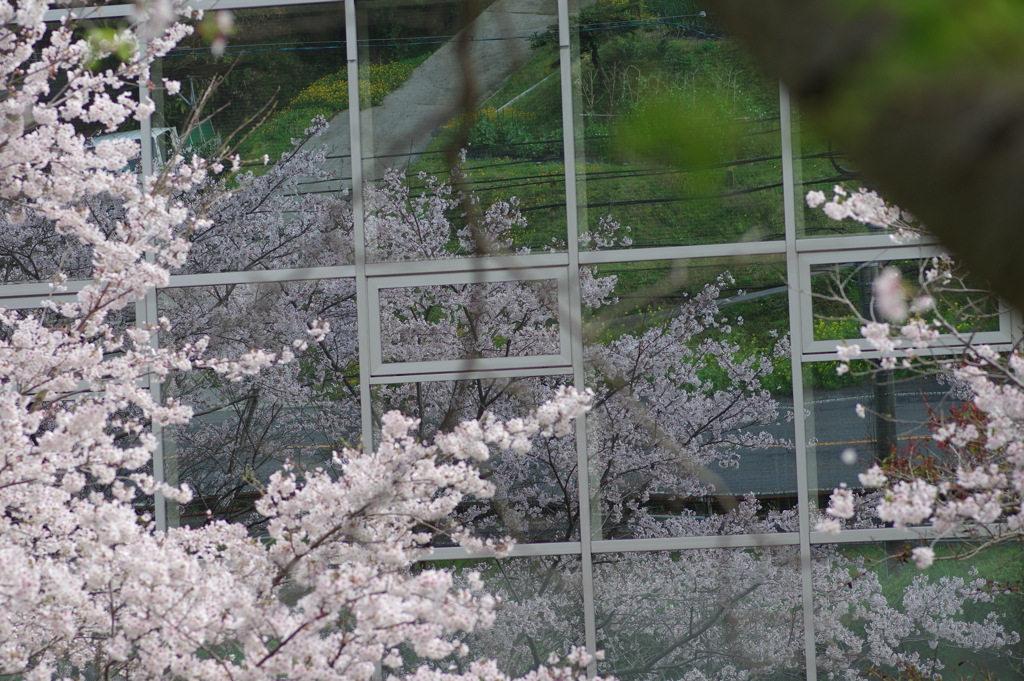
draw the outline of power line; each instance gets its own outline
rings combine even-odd
[[[227,45],[224,54],[251,54],[267,52],[343,49],[347,43],[343,41],[292,41],[288,42]],[[444,44],[458,37],[459,33],[454,35],[424,36],[405,38],[386,38],[376,39],[368,38],[357,40],[357,45],[376,48]],[[573,33],[583,33],[600,31],[663,25],[686,29],[713,39],[723,39],[723,37],[703,31],[709,27],[676,23],[661,19],[656,21],[623,23],[572,28]],[[515,40],[522,40],[541,37],[550,33],[534,33],[514,36],[470,37],[466,42],[481,42]],[[205,46],[192,48],[177,48],[168,53],[165,58],[207,54],[210,48]],[[393,42],[378,43],[385,40]]]

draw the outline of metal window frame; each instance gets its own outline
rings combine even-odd
[[[373,341],[370,346],[370,378],[405,376],[415,376],[423,380],[437,374],[532,369],[547,369],[547,373],[565,373],[572,370],[572,351],[570,345],[570,328],[563,317],[569,308],[569,273],[566,267],[488,270],[380,277],[368,277],[367,284],[368,307],[371,312],[368,330]],[[397,288],[432,287],[450,285],[527,282],[530,281],[553,281],[557,282],[558,298],[557,309],[553,311],[559,322],[559,354],[554,354],[483,358],[473,358],[410,362],[388,362],[383,359],[381,290]]]
[[[579,226],[586,214],[586,182],[576,177],[577,148],[583,131],[574,112],[579,103],[572,76],[580,58],[569,29],[570,0],[556,0],[566,202],[567,250],[563,252],[393,263],[367,262],[363,208],[364,166],[373,160],[363,157],[364,117],[360,109],[358,81],[359,50],[355,0],[196,0],[192,6],[207,10],[334,4],[344,13],[349,94],[349,135],[351,163],[354,253],[353,263],[329,267],[172,275],[168,287],[179,287],[346,278],[355,278],[362,434],[365,442],[373,442],[372,385],[432,380],[572,374],[576,385],[585,384],[579,266],[697,258],[784,254],[790,286],[788,291],[794,404],[804,404],[803,364],[834,359],[835,341],[814,341],[810,273],[811,265],[881,259],[883,253],[922,258],[939,251],[932,239],[913,246],[894,247],[888,235],[872,234],[819,237],[797,236],[797,225],[804,210],[794,153],[793,114],[788,93],[780,85],[779,100],[785,239],[780,241],[706,244],[580,252],[578,242]],[[380,362],[379,290],[404,285],[535,280],[557,278],[559,294],[560,355],[542,357],[413,363],[401,367]],[[580,419],[576,429],[581,540],[574,542],[520,544],[511,550],[512,557],[568,555],[581,558],[585,643],[590,653],[596,650],[593,556],[612,553],[790,546],[799,547],[803,614],[805,679],[817,680],[811,552],[817,545],[933,539],[940,535],[932,528],[849,530],[833,537],[810,527],[809,462],[806,422],[795,419],[795,438],[799,532],[777,534],[604,540],[594,537],[590,502],[597,490],[588,470],[586,420]],[[59,294],[43,281],[0,285],[0,304],[12,309],[38,308],[40,298],[69,301],[89,281],[67,281]],[[135,17],[135,4],[48,10],[45,20]],[[976,340],[1008,347],[1021,339],[1019,313],[1007,312],[1000,316],[1000,331],[976,335]],[[139,325],[155,324],[159,316],[155,289],[136,305],[136,320]],[[429,561],[486,556],[453,547],[435,549],[420,559]],[[161,531],[167,528],[166,505],[156,498],[156,525]],[[163,445],[154,453],[154,475],[164,480]],[[142,145],[142,169],[147,175],[153,171],[150,145]],[[154,401],[161,401],[159,381],[149,383]],[[141,125],[144,140],[152,123],[147,117]],[[954,352],[958,346],[947,342],[938,352]],[[145,86],[140,85],[140,98],[149,97]]]
[[[936,244],[916,244],[896,246],[890,245],[884,248],[855,248],[851,249],[805,252],[798,255],[797,286],[800,292],[800,325],[797,345],[802,349],[801,362],[809,362],[835,359],[837,342],[860,347],[864,358],[876,358],[882,355],[864,338],[854,338],[839,340],[814,340],[814,298],[811,293],[812,277],[812,265],[836,265],[868,263],[874,261],[899,260],[923,260],[943,254],[943,250]],[[1013,342],[1012,325],[1012,313],[1005,306],[999,315],[999,331],[976,332],[972,337],[973,342],[1001,346],[1010,346]],[[945,354],[954,353],[963,347],[963,343],[953,336],[944,333],[933,345],[931,349],[921,354]]]

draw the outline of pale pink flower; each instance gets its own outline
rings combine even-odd
[[[894,322],[900,322],[905,319],[908,311],[907,298],[903,284],[902,273],[897,268],[889,266],[883,269],[875,279],[872,285],[872,291],[880,312],[884,318]]]
[[[912,557],[918,569],[925,569],[929,567],[934,563],[935,557],[934,551],[929,547],[917,547],[912,550]]]

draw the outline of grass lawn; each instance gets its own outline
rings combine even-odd
[[[291,139],[301,138],[315,116],[322,116],[328,120],[340,112],[349,109],[347,72],[343,70],[322,77],[301,90],[289,103],[277,111],[241,144],[239,152],[246,160],[258,159],[266,154],[275,159],[292,148]],[[360,65],[360,100],[374,106],[379,105],[388,94],[402,85],[412,74],[415,68],[429,57],[430,53],[388,63],[373,63]]]

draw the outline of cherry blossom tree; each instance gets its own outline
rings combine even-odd
[[[742,465],[742,453],[779,442],[761,428],[779,419],[778,405],[761,384],[775,357],[744,354],[726,339],[729,326],[716,303],[730,279],[726,275],[694,293],[676,313],[635,333],[587,346],[588,387],[594,391],[594,408],[586,419],[592,479],[599,481],[598,505],[604,536],[670,537],[797,532],[796,513],[763,510],[753,496],[722,517],[702,518],[691,512],[665,519],[651,514],[650,495],[669,491],[681,497],[705,497],[723,489],[713,473],[718,465]],[[776,548],[747,551],[722,549],[618,554],[595,561],[594,574],[600,645],[606,652],[604,668],[620,677],[656,678],[673,672],[711,680],[788,674],[800,668],[803,648],[798,550]],[[832,547],[815,548],[816,611],[822,668],[835,677],[858,678],[852,669],[876,668],[931,674],[944,667],[941,658],[914,646],[941,646],[943,651],[1004,651],[1020,639],[995,617],[963,623],[962,604],[992,599],[980,582],[917,580],[895,602],[885,595],[879,573],[867,571],[863,561]],[[555,317],[550,287],[532,283],[397,289],[382,293],[384,344],[392,361],[551,353],[557,337],[549,322]],[[499,491],[490,504],[460,508],[464,521],[495,537],[507,532],[522,541],[575,540],[581,531],[576,487],[578,454],[572,440],[548,440],[525,452],[507,451],[487,463],[488,477]],[[564,640],[581,627],[581,566],[575,557],[512,560],[490,575],[503,599],[502,615],[493,628],[464,639],[515,668],[530,668],[543,660],[553,642]],[[420,434],[426,437],[485,410],[512,415],[548,389],[540,378],[422,383],[379,388],[376,398],[420,417]],[[427,184],[436,194],[410,195],[396,173],[386,178],[387,196],[375,195],[373,223],[382,258],[446,257],[452,226],[424,208],[458,200],[443,185]],[[583,277],[583,303],[596,314],[613,301],[614,281],[588,271]],[[514,247],[505,231],[522,220],[511,202],[492,206],[487,243]],[[724,388],[701,379],[700,370],[714,362],[730,378]],[[840,587],[860,571],[855,609]],[[472,254],[468,228],[459,247]],[[608,220],[606,238],[615,238],[614,221]],[[776,357],[789,349],[781,342]]]
[[[370,679],[379,663],[395,666],[401,644],[430,659],[461,649],[447,634],[489,624],[494,603],[470,574],[468,588],[455,588],[450,573],[407,570],[431,535],[420,529],[447,519],[467,496],[493,493],[472,462],[487,458],[490,446],[524,448],[532,436],[562,436],[590,401],[587,394],[564,389],[541,409],[508,425],[487,414],[423,445],[408,435],[415,422],[394,413],[381,418],[381,443],[375,451],[339,450],[324,467],[305,470],[287,467],[272,474],[255,509],[266,518],[266,542],[253,539],[244,525],[221,522],[157,532],[150,514],[136,504],[139,495],[161,494],[187,504],[191,491],[161,483],[144,471],[157,442],[150,428],[189,421],[191,410],[179,402],[154,403],[144,381],[165,380],[176,372],[205,371],[228,383],[294,361],[294,349],[250,349],[229,359],[212,355],[205,337],[174,347],[153,347],[154,328],[117,328],[109,318],[168,280],[168,270],[183,265],[189,246],[184,234],[201,234],[212,225],[207,217],[183,204],[180,196],[199,190],[220,164],[174,158],[158,176],[142,178],[123,170],[136,149],[132,142],[112,141],[90,147],[72,123],[98,124],[110,130],[152,108],[133,99],[135,83],[149,81],[149,64],[189,30],[162,20],[177,8],[158,4],[142,9],[138,25],[107,41],[77,37],[69,23],[47,29],[42,20],[47,3],[0,4],[0,69],[6,84],[0,140],[4,171],[0,194],[8,221],[52,225],[60,246],[82,243],[90,278],[71,303],[41,302],[48,314],[0,312],[7,335],[0,345],[4,435],[0,451],[0,641],[0,674],[15,678],[88,677],[228,679],[316,678]],[[421,679],[505,679],[492,662],[478,661],[462,675],[419,670],[409,676]],[[569,680],[590,660],[575,650],[564,667],[541,667],[529,678]],[[465,529],[451,524],[449,534],[475,550],[486,548]],[[307,333],[322,342],[327,328],[312,324]],[[109,206],[105,223],[90,207]],[[57,268],[53,275],[57,291],[64,274]],[[100,68],[114,54],[116,66]]]
[[[794,512],[766,512],[751,498],[720,518],[655,518],[646,502],[657,492],[703,497],[720,491],[711,465],[741,465],[742,451],[776,442],[758,428],[778,419],[778,406],[761,384],[774,357],[745,355],[726,338],[728,323],[717,307],[727,276],[694,291],[677,312],[635,333],[589,345],[587,386],[558,389],[556,379],[502,379],[380,387],[376,393],[376,447],[344,447],[357,405],[348,372],[355,353],[353,334],[339,333],[353,318],[352,282],[338,281],[161,290],[161,327],[132,327],[121,313],[154,287],[165,289],[170,271],[200,272],[339,264],[351,254],[351,205],[344,196],[312,196],[296,191],[297,178],[322,175],[323,153],[302,147],[261,176],[220,181],[221,162],[174,157],[152,178],[123,171],[138,148],[128,140],[89,144],[75,122],[112,130],[150,111],[131,96],[151,64],[189,30],[169,20],[177,8],[155,3],[113,41],[78,37],[67,23],[46,32],[43,4],[1,5],[0,71],[8,84],[0,135],[5,229],[0,247],[7,281],[80,278],[87,282],[72,302],[42,301],[43,312],[0,312],[3,440],[0,444],[0,674],[40,681],[53,677],[370,679],[380,665],[421,681],[505,680],[496,663],[467,655],[469,645],[538,680],[579,678],[590,658],[578,649],[559,662],[560,643],[579,623],[572,602],[581,567],[572,561],[510,563],[502,613],[518,616],[494,624],[497,604],[474,571],[411,568],[440,534],[474,551],[503,552],[509,540],[579,539],[581,524],[571,423],[589,409],[588,446],[601,493],[596,501],[607,536],[706,536],[797,530]],[[802,656],[795,550],[712,550],[620,554],[598,566],[603,645],[623,676],[653,678],[679,668],[689,680],[792,673]],[[389,362],[555,352],[553,286],[543,279],[507,285],[472,284],[385,293],[384,337],[404,340]],[[422,177],[427,187],[417,195],[398,172],[365,189],[371,257],[380,260],[438,258],[516,248],[510,233],[524,221],[514,199],[487,207],[467,225],[451,218],[463,201],[451,180]],[[979,596],[972,585],[950,584],[941,612],[919,608],[893,628],[894,610],[867,577],[854,599],[844,593],[820,601],[822,643],[842,639],[827,659],[836,674],[857,661],[898,666],[903,641],[926,635],[976,649],[995,649],[1015,639],[994,619],[959,627],[955,605]],[[214,518],[157,532],[148,506],[156,493]],[[177,484],[159,482],[146,470],[157,443],[152,427],[161,426],[176,446]],[[583,302],[593,312],[611,304],[615,280],[582,272]],[[818,582],[838,585],[849,574],[850,558],[824,552],[816,564]],[[584,241],[607,243],[618,231],[610,218]],[[717,385],[700,377],[700,369],[713,361],[727,378]],[[160,381],[170,399],[154,403],[145,381]],[[923,580],[907,593],[922,602],[933,586]],[[628,608],[657,601],[672,607],[632,614]],[[852,601],[870,646],[846,616]],[[205,417],[231,407],[238,418],[219,422]]]
[[[588,424],[595,468],[602,476],[601,514],[607,533],[648,537],[701,536],[797,531],[795,513],[766,513],[752,497],[723,518],[701,518],[689,513],[669,520],[652,517],[646,503],[652,493],[666,489],[681,495],[704,496],[716,491],[707,471],[717,464],[741,465],[741,451],[775,442],[755,427],[777,419],[778,406],[758,381],[771,370],[771,357],[745,357],[724,338],[725,324],[716,305],[726,277],[701,289],[673,316],[637,334],[590,346],[588,361],[595,406]],[[751,552],[721,549],[668,553],[625,553],[600,563],[595,574],[605,623],[601,636],[612,669],[626,677],[649,677],[683,666],[708,679],[779,673],[799,667],[802,647],[797,551],[777,548]],[[331,471],[339,462],[304,459],[295,443],[314,442],[317,434],[337,434],[354,421],[355,393],[341,384],[320,392],[329,377],[335,381],[354,354],[351,333],[297,350],[305,365],[275,363],[258,373],[215,384],[217,364],[198,372],[169,375],[164,385],[201,412],[243,403],[246,438],[239,438],[239,422],[181,424],[175,432],[180,481],[188,481],[214,516],[246,521],[249,529],[270,532],[275,516],[241,498],[261,485],[272,494],[270,472],[290,459],[303,467],[290,469],[294,485],[319,464]],[[546,282],[454,286],[432,291],[396,290],[382,297],[387,315],[382,326],[397,361],[551,351],[558,338],[549,327],[554,305]],[[579,520],[576,484],[576,449],[571,439],[533,438],[480,464],[495,495],[464,496],[444,513],[418,519],[445,528],[452,519],[497,542],[508,534],[521,541],[579,538]],[[163,309],[177,324],[163,334],[177,344],[202,343],[222,354],[240,353],[252,342],[279,347],[305,332],[323,309],[340,308],[352,320],[350,282],[171,290]],[[504,668],[525,672],[540,665],[579,629],[579,561],[566,557],[555,561],[517,560],[501,568],[507,580],[492,587],[503,597],[502,617],[489,632],[463,634],[459,641],[500,660]],[[488,412],[512,419],[542,402],[558,381],[510,379],[393,386],[377,390],[379,436],[388,441],[386,408],[399,407],[420,417],[405,423],[421,442],[446,435],[462,420],[485,418]],[[839,635],[844,643],[829,653],[827,668],[838,673],[852,665],[915,665],[914,669],[935,669],[935,659],[904,655],[903,646],[930,631],[956,631],[955,603],[983,597],[977,586],[951,587],[949,612],[927,619],[924,611],[905,621],[899,637],[865,650],[859,632],[883,627],[902,611],[885,600],[876,574],[858,580],[861,624],[852,631],[842,609],[851,601],[837,587],[818,605],[823,647]],[[443,257],[452,227],[444,210],[457,204],[449,183],[432,181],[418,198],[397,172],[369,190],[377,210],[373,222],[381,244],[400,243],[402,231],[418,226],[424,257]],[[203,241],[227,240],[237,249],[278,247],[260,242],[261,233],[286,234],[282,216],[305,199],[277,190],[287,159],[268,180],[244,179],[235,193],[207,209],[241,217],[207,226]],[[966,648],[999,650],[1016,640],[999,622],[989,621],[955,639]],[[490,207],[482,227],[491,243],[508,243],[507,230],[523,221],[511,202]],[[819,552],[818,574],[822,585],[842,584],[856,564],[835,550]],[[615,281],[586,273],[583,299],[594,311],[610,303]],[[698,369],[713,361],[728,369],[730,388],[718,389],[698,377]],[[629,616],[630,607],[650,601],[678,603],[676,610]],[[258,206],[265,222],[245,236],[249,215],[230,204]],[[350,215],[344,197],[335,199],[333,215],[345,222]],[[710,582],[685,599],[679,588],[701,578]],[[933,587],[926,580],[908,591],[908,599]],[[395,260],[416,249],[415,242],[386,256]],[[290,243],[296,254],[305,252],[301,231]],[[413,646],[414,660],[427,661],[432,656]],[[459,247],[470,253],[479,241],[466,239]],[[673,633],[650,645],[652,631]],[[344,230],[326,226],[344,244]],[[468,584],[469,573],[447,576]],[[312,239],[321,239],[322,227],[309,230]],[[274,324],[259,323],[273,309]],[[303,160],[294,172],[311,172]],[[788,620],[765,616],[787,611]],[[222,249],[211,248],[209,263]]]
[[[1024,447],[1020,404],[1024,403],[1024,360],[1019,347],[1000,351],[974,340],[974,328],[963,324],[964,316],[974,317],[987,311],[976,306],[943,307],[943,299],[972,291],[950,257],[939,255],[921,265],[917,283],[905,282],[901,271],[891,268],[883,270],[872,285],[880,316],[877,320],[860,317],[862,335],[870,348],[880,351],[882,368],[900,366],[945,376],[973,406],[975,418],[938,418],[930,425],[934,442],[941,451],[937,460],[948,462],[945,467],[912,465],[886,471],[878,464],[860,476],[861,485],[881,490],[875,509],[878,518],[899,528],[928,523],[937,529],[940,536],[929,545],[913,549],[916,565],[926,568],[935,560],[934,542],[966,532],[982,540],[975,552],[996,544],[1021,540],[1021,496],[1024,491]],[[812,208],[820,206],[834,221],[850,218],[879,226],[896,228],[896,239],[910,238],[921,229],[912,216],[885,203],[876,193],[864,190],[850,194],[838,186],[829,201],[821,191],[808,193],[807,202]],[[839,532],[842,520],[854,517],[854,493],[846,488],[835,490],[821,530]],[[861,345],[846,343],[837,348],[844,371],[861,352]],[[944,345],[957,352],[931,353],[932,349]],[[858,416],[865,417],[864,407],[858,407]]]

